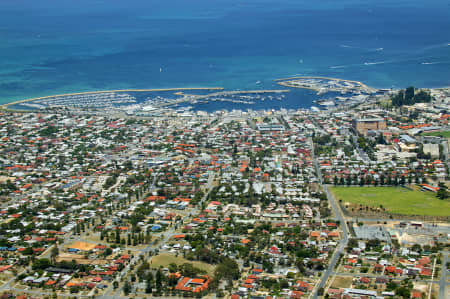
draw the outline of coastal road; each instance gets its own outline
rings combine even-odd
[[[449,297],[445,296],[447,295],[448,289],[446,289],[447,281],[446,283],[447,271],[448,273],[447,268],[448,256],[449,252],[448,251],[444,251],[443,254],[442,266],[441,275],[439,283],[439,299],[444,299]]]
[[[341,226],[342,230],[342,238],[339,243],[331,259],[328,267],[322,276],[320,281],[316,288],[313,291],[313,297],[314,299],[318,298],[318,291],[322,288],[324,288],[326,283],[337,263],[341,254],[344,250],[348,242],[348,229],[347,224],[343,215],[342,211],[336,202],[335,198],[329,191],[327,186],[323,184],[323,179],[318,161],[317,160],[314,153],[314,145],[311,137],[309,140],[311,147],[311,153],[318,180],[324,191],[331,206],[334,213],[336,219],[340,221]]]
[[[29,270],[31,270],[31,267],[29,266],[15,276],[13,277],[5,283],[0,287],[0,292],[1,292],[12,289],[10,285],[11,285],[12,281],[13,283],[17,277],[25,273]]]
[[[436,280],[424,279],[411,279],[411,277],[404,276],[396,277],[392,277],[385,275],[378,274],[364,273],[344,273],[334,272],[333,270],[332,275],[334,275],[346,277],[353,277],[360,278],[358,277],[378,278],[382,278],[399,280],[403,280],[408,279],[415,282],[428,283],[440,283],[440,282]]]
[[[36,290],[36,291],[28,289],[10,288],[9,290],[17,294],[23,294],[23,293],[31,295],[37,296],[37,298],[42,298],[43,295],[48,296],[49,298],[53,296],[53,292],[44,292],[41,290]],[[91,298],[94,296],[90,295],[71,294],[57,293],[58,298],[62,297],[63,298]]]
[[[357,150],[361,158],[364,162],[370,162],[370,159],[365,151],[360,148],[359,145],[357,136],[351,132],[350,133],[351,135],[355,145],[356,145]]]
[[[342,230],[342,238],[339,242],[339,244],[336,249],[331,259],[328,267],[321,278],[321,280],[313,297],[314,298],[318,298],[318,294],[317,291],[322,288],[324,288],[328,279],[332,273],[338,261],[341,254],[343,254],[348,242],[348,231],[347,224],[344,218],[340,209],[337,205],[333,196],[329,191],[327,186],[323,185],[323,188],[325,192],[335,214],[337,219],[340,221]]]
[[[148,192],[152,192],[154,189],[154,188],[156,181],[157,177],[158,177],[156,173],[153,175],[153,179],[151,185],[150,185],[148,190],[150,191]]]

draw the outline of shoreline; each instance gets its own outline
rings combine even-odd
[[[29,110],[15,109],[9,108],[12,106],[45,99],[50,99],[58,97],[81,95],[89,95],[107,93],[134,92],[154,92],[175,91],[175,95],[184,97],[189,96],[201,99],[210,96],[229,94],[240,94],[253,93],[257,94],[266,93],[285,93],[290,92],[294,89],[301,89],[314,91],[318,92],[321,89],[317,87],[301,86],[296,86],[289,83],[291,81],[305,79],[331,80],[350,83],[359,85],[356,87],[359,88],[375,91],[384,89],[382,88],[373,88],[359,81],[322,76],[293,76],[284,78],[272,79],[276,84],[282,86],[287,87],[290,89],[272,90],[267,90],[263,89],[257,90],[232,90],[226,91],[224,87],[189,87],[183,88],[179,87],[173,88],[161,88],[139,89],[125,89],[103,90],[68,93],[37,97],[18,100],[3,104],[0,104],[0,111],[21,112],[29,112]],[[217,91],[207,95],[200,94],[198,95],[186,93],[187,91],[204,90]],[[431,88],[426,87],[419,89],[436,90],[441,90],[450,89],[450,86],[443,86]],[[399,89],[388,88],[392,91],[395,91]],[[185,100],[180,101],[184,102]]]

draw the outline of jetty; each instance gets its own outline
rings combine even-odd
[[[181,91],[174,94],[184,97],[180,99],[166,103],[162,103],[154,106],[155,108],[159,108],[179,104],[185,102],[192,102],[190,103],[197,102],[203,100],[207,100],[211,98],[227,96],[247,94],[254,94],[277,93],[286,93],[291,91],[287,89],[282,90],[248,90],[242,91],[238,90],[217,92],[204,95],[185,94]]]

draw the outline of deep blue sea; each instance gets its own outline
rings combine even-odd
[[[228,89],[248,89],[279,88],[273,83],[274,79],[296,75],[319,75],[358,80],[377,88],[399,88],[411,85],[419,87],[450,86],[450,2],[443,0],[363,0],[271,0],[38,0],[0,0],[0,103],[33,97],[72,92],[129,88],[208,87],[218,86]],[[297,103],[299,107],[310,107],[313,96],[307,91],[299,91]]]

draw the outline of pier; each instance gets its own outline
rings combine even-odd
[[[285,93],[291,91],[287,89],[285,90],[259,90],[237,91],[225,91],[202,95],[185,94],[182,92],[176,92],[177,95],[183,96],[183,98],[169,103],[165,103],[153,106],[156,108],[159,108],[173,105],[185,102],[190,102],[208,99],[212,97],[217,97],[234,95],[247,94],[254,94],[277,93]]]

